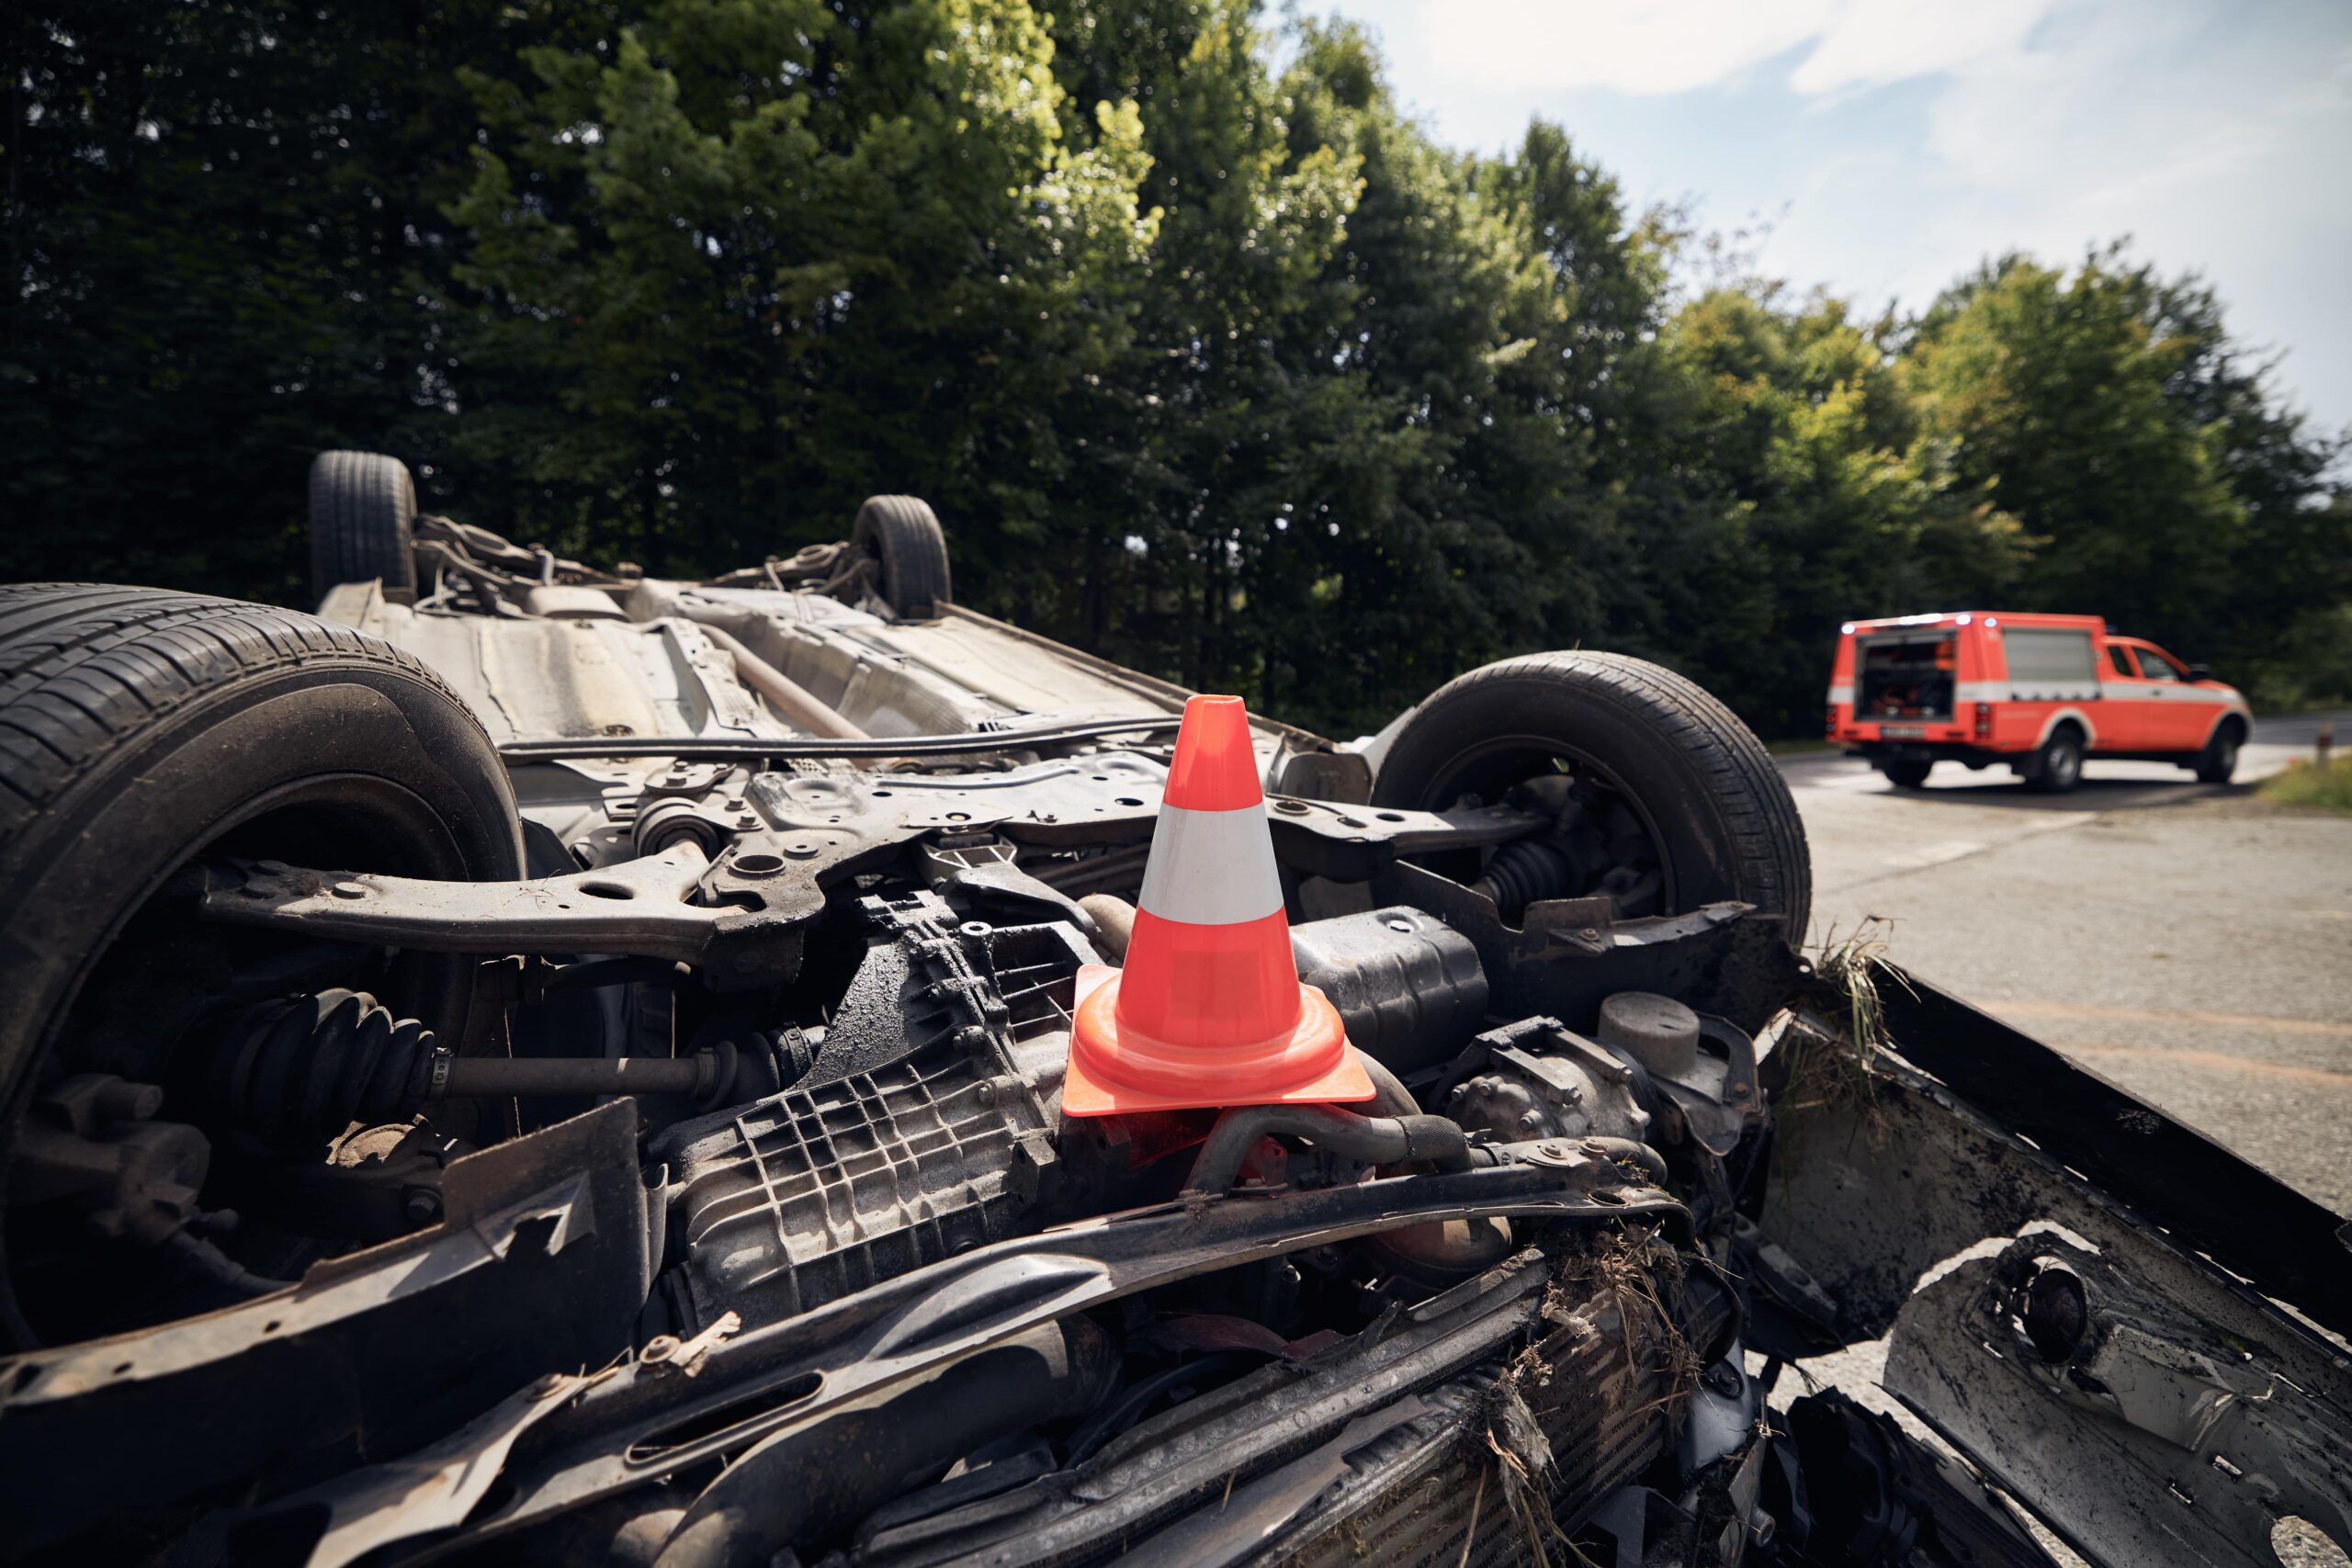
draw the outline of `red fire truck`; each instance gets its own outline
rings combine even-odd
[[[1919,788],[1938,761],[1956,761],[1973,770],[2004,762],[2038,790],[2064,793],[2078,784],[2086,757],[2163,761],[2191,769],[2205,782],[2227,782],[2250,729],[2250,712],[2240,692],[2144,640],[2114,635],[2098,616],[2022,613],[1961,612],[1849,623],[1842,627],[1827,697],[1827,736],[1872,763],[1898,787]]]

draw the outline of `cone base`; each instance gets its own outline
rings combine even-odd
[[[1337,1011],[1316,987],[1301,985],[1300,1019],[1289,1041],[1274,1047],[1271,1063],[1263,1047],[1250,1052],[1247,1066],[1218,1051],[1201,1052],[1197,1080],[1174,1089],[1146,1089],[1117,1081],[1114,1063],[1119,1048],[1116,1010],[1117,969],[1085,964],[1078,974],[1076,1023],[1062,1096],[1062,1114],[1073,1117],[1272,1104],[1363,1102],[1377,1097],[1373,1083],[1346,1039]],[[1296,1064],[1287,1078],[1278,1071],[1280,1063]]]

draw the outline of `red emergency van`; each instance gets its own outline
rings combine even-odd
[[[2111,634],[2102,617],[2030,613],[1961,612],[1849,623],[1842,627],[1827,698],[1827,738],[1871,761],[1899,787],[1920,787],[1938,761],[1954,761],[1974,769],[2004,762],[2036,789],[2061,793],[2077,784],[2086,757],[2163,761],[2191,769],[2205,782],[2227,782],[2250,730],[2250,711],[2239,692],[2143,640]]]

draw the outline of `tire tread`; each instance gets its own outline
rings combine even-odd
[[[164,590],[39,583],[0,586],[0,861],[13,841],[74,785],[220,683],[240,674],[329,659],[388,670],[436,689],[463,709],[462,700],[421,660],[390,645],[289,610]]]

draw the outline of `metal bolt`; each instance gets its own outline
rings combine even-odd
[[[368,891],[364,885],[352,881],[341,881],[333,885],[332,891],[335,897],[346,899],[354,899],[364,897]]]
[[[816,857],[821,848],[817,842],[808,840],[792,840],[784,845],[785,853],[791,858],[803,860]]]
[[[1582,928],[1580,933],[1581,937],[1587,940],[1598,940],[1600,935],[1599,928],[1593,927]]]
[[[1305,802],[1292,799],[1279,799],[1274,804],[1273,807],[1275,811],[1287,815],[1303,815],[1308,813],[1309,807]]]
[[[976,1097],[980,1104],[985,1107],[991,1107],[996,1104],[998,1097],[998,1087],[992,1079],[983,1079],[976,1087]]]
[[[1545,1158],[1559,1159],[1566,1157],[1566,1151],[1559,1144],[1548,1142],[1538,1145],[1537,1153]]]
[[[421,1226],[434,1223],[442,1216],[443,1207],[439,1194],[429,1188],[413,1187],[404,1190],[402,1195],[402,1213],[410,1224]]]
[[[1535,1112],[1531,1111],[1521,1114],[1519,1124],[1523,1130],[1533,1131],[1541,1125],[1541,1119]]]

